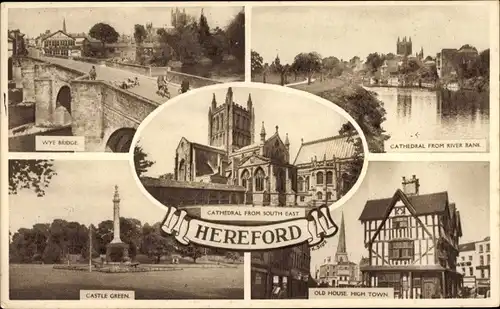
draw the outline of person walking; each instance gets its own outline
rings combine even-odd
[[[91,81],[92,80],[96,80],[96,73],[95,66],[92,66],[92,68],[89,73]]]

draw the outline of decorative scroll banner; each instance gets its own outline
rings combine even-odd
[[[324,238],[334,236],[339,229],[332,219],[328,206],[322,206],[318,208],[311,210],[307,217],[258,226],[247,226],[220,224],[187,217],[187,212],[173,207],[168,207],[166,215],[162,223],[161,229],[166,233],[174,236],[182,244],[187,245],[191,242],[201,245],[220,248],[238,250],[259,250],[272,249],[300,244],[307,241],[311,247],[321,242]]]

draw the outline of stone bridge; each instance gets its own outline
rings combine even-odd
[[[40,58],[24,57],[13,69],[14,79],[22,78],[23,98],[24,103],[35,103],[35,128],[46,131],[51,128],[71,127],[71,136],[85,136],[85,151],[95,151],[128,152],[135,132],[140,123],[155,109],[167,100],[156,94],[157,87],[155,78],[116,68],[107,66],[65,59],[41,57]],[[138,77],[139,85],[125,90],[115,86],[114,82]],[[175,97],[179,92],[179,85],[170,83],[168,87],[171,94]],[[88,74],[93,65],[96,69],[97,75],[96,80],[90,80]]]

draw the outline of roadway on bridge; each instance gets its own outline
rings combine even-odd
[[[89,73],[93,65],[95,66],[97,75],[96,80],[102,80],[113,84],[114,81],[120,82],[124,81],[128,78],[133,78],[137,77],[139,81],[139,85],[128,89],[127,90],[135,94],[160,104],[166,103],[167,99],[156,94],[157,88],[156,78],[151,77],[115,68],[103,66],[96,64],[60,58],[48,57],[40,57],[40,59],[49,63],[53,63],[86,73]],[[168,87],[171,97],[177,96],[179,93],[180,86],[175,84],[169,83]]]

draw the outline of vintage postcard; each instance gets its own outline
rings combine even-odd
[[[48,3],[6,3],[1,6],[1,135],[1,210],[0,305],[4,308],[204,308],[467,307],[499,307],[499,191],[499,5],[498,1],[326,2],[184,2]]]

